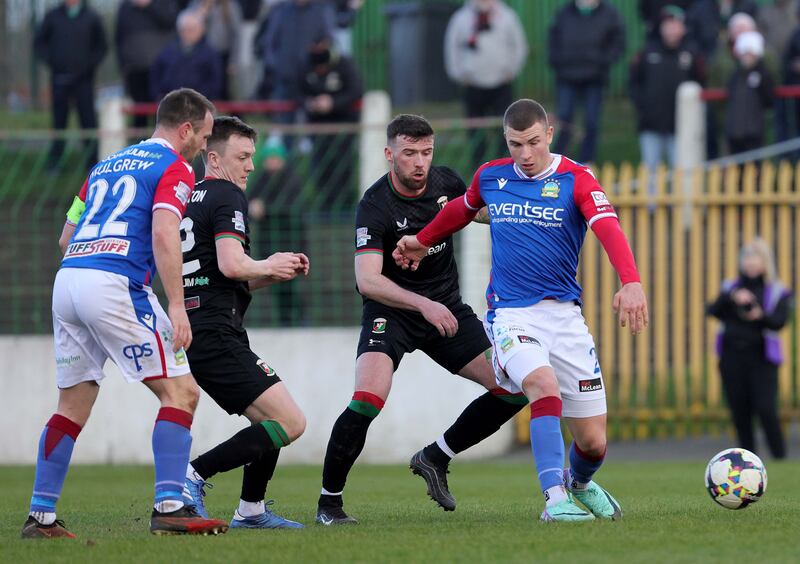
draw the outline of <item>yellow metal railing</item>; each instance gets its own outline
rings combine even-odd
[[[727,429],[728,416],[721,389],[714,346],[718,323],[705,316],[705,306],[717,296],[723,280],[736,277],[739,248],[758,235],[769,242],[775,253],[778,278],[794,290],[800,279],[800,166],[763,162],[674,175],[671,180],[665,169],[657,170],[652,194],[648,194],[648,175],[645,169],[634,170],[630,165],[602,166],[598,176],[616,209],[635,254],[650,307],[650,327],[645,333],[635,337],[618,327],[611,301],[620,284],[600,244],[590,232],[587,236],[577,276],[584,290],[584,316],[595,339],[607,389],[609,412],[609,435],[617,438],[677,437],[703,432],[718,432]],[[800,345],[800,333],[792,323],[780,333],[788,359],[779,370],[779,404],[784,422],[800,418],[800,374],[797,355]],[[527,415],[520,415],[517,428],[520,440],[527,441]]]

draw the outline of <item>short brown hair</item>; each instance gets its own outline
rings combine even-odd
[[[223,152],[221,149],[233,135],[237,135],[248,138],[255,142],[257,137],[256,131],[237,117],[231,116],[220,116],[215,118],[212,133],[207,142],[207,150],[212,150],[219,153]]]
[[[387,126],[387,141],[390,142],[399,136],[404,136],[416,140],[435,135],[433,129],[429,122],[422,116],[410,114],[400,114],[393,119]]]
[[[159,104],[156,115],[156,126],[177,127],[184,122],[190,122],[195,130],[200,128],[207,112],[214,114],[216,109],[212,103],[202,94],[190,88],[181,88],[167,93]]]
[[[503,126],[519,131],[523,131],[531,127],[536,123],[542,123],[546,128],[549,124],[547,114],[542,105],[531,99],[520,99],[511,104],[507,109],[504,115],[503,122]]]

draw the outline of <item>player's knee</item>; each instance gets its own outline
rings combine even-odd
[[[193,379],[186,379],[173,393],[169,394],[169,401],[179,408],[193,414],[198,406],[200,395],[200,391],[199,387]]]
[[[306,428],[306,419],[304,414],[299,409],[286,421],[286,432],[290,442],[293,442],[299,438],[304,432]]]
[[[581,437],[580,440],[576,439],[578,446],[583,453],[592,457],[600,457],[606,452],[607,442],[605,435],[597,433],[585,437]]]

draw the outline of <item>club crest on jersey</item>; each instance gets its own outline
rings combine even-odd
[[[550,180],[544,184],[541,190],[541,196],[547,198],[558,198],[560,190],[558,182],[553,180]]]
[[[176,197],[181,203],[184,207],[188,203],[192,190],[193,189],[182,181],[178,181],[180,182],[174,187]]]
[[[502,339],[500,345],[503,352],[507,352],[508,350],[514,346],[514,344],[511,338],[507,336]]]
[[[264,360],[260,359],[255,363],[265,372],[266,376],[275,376],[276,374],[275,370],[268,365]]]
[[[437,204],[440,210],[443,209],[448,202],[448,197],[446,196],[442,196],[437,199]]]
[[[508,181],[508,180],[504,178],[499,178],[501,179],[497,179],[498,187],[499,190],[502,190],[506,185]]]
[[[375,318],[373,321],[372,333],[379,334],[385,333],[387,321],[385,318]]]
[[[234,225],[234,229],[241,232],[245,232],[245,226],[243,213],[240,211],[234,211],[234,218],[231,219]]]

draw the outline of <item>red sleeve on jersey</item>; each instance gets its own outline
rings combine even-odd
[[[573,196],[575,203],[591,228],[594,222],[605,217],[617,217],[615,210],[609,201],[605,193],[589,168],[583,168],[574,173],[574,187]]]
[[[153,210],[161,208],[172,211],[182,218],[195,182],[194,172],[185,160],[179,158],[164,171],[155,192],[153,203]]]
[[[88,187],[88,177],[84,182],[78,194],[78,198],[85,203],[87,195]]]
[[[470,223],[477,213],[478,209],[470,209],[465,201],[469,194],[469,189],[464,198],[457,198],[448,202],[430,223],[417,234],[417,238],[419,242],[428,247],[461,229]]]
[[[494,161],[490,161],[480,166],[475,173],[465,195],[465,200],[468,207],[474,210],[478,210],[485,206],[480,193],[480,176],[483,170],[488,166],[494,163]]]
[[[639,282],[640,278],[631,249],[625,235],[620,226],[618,219],[610,219],[610,220],[594,222],[592,229],[605,250],[623,285],[632,282]]]

